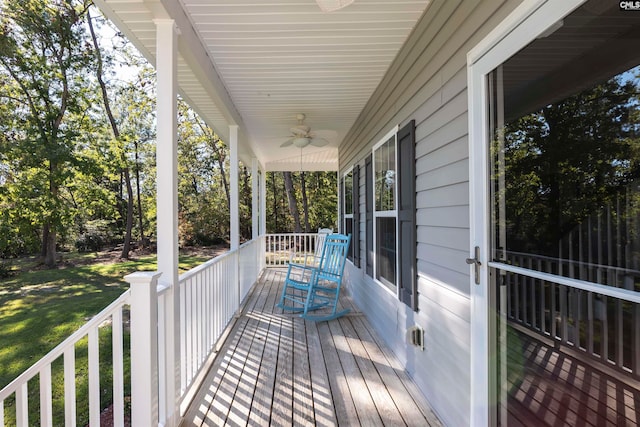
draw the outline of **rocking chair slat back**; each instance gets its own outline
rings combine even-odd
[[[276,305],[284,310],[301,311],[301,317],[315,321],[324,321],[334,319],[347,313],[349,309],[337,311],[338,301],[351,235],[333,234],[327,236],[324,242],[320,263],[315,267],[304,265],[290,264],[286,276],[280,302]],[[328,309],[329,313],[311,314],[318,309]],[[302,290],[302,295],[298,292]]]

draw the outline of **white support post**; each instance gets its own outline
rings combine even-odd
[[[260,219],[260,234],[266,234],[266,171],[262,171],[260,183],[260,214],[261,212]]]
[[[158,414],[158,403],[159,399],[158,386],[158,352],[157,341],[158,329],[157,306],[157,283],[160,272],[137,272],[124,277],[130,285],[131,293],[131,394],[132,425],[138,426],[157,426],[159,421]]]
[[[259,223],[261,214],[260,207],[260,200],[259,196],[260,192],[259,184],[259,173],[258,162],[256,158],[253,158],[252,161],[252,239],[257,239],[259,235]]]
[[[259,258],[259,269],[260,271],[266,267],[266,177],[266,171],[263,170],[260,175],[260,183],[259,187],[260,195],[260,206],[259,208],[260,212],[259,223],[260,221],[259,234],[261,236],[265,236],[265,237],[261,237],[261,242],[259,248],[258,254]]]
[[[171,427],[179,422],[180,364],[180,342],[178,274],[178,207],[177,184],[177,43],[178,31],[173,20],[169,19],[155,19],[157,44],[156,59],[157,83],[157,147],[156,151],[157,173],[157,237],[158,271],[162,273],[160,282],[170,288],[165,297],[165,316],[162,320],[166,338],[165,347],[161,349],[166,367],[162,373],[164,389],[160,397],[160,419]]]
[[[239,166],[238,143],[238,125],[230,125],[229,128],[230,139],[229,143],[230,153],[230,179],[231,183],[230,206],[230,251],[238,251],[240,238],[239,231]],[[240,271],[239,273],[240,264],[237,252],[233,256],[235,263],[233,270],[234,277],[232,283],[237,284],[236,289],[237,303],[239,307],[241,301],[240,278]]]
[[[229,130],[230,142],[229,140],[230,156],[230,179],[231,183],[230,200],[230,248],[232,251],[238,249],[239,245],[239,167],[238,144],[238,125],[230,125]]]

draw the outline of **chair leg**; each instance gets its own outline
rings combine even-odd
[[[317,292],[319,291],[312,287],[308,292],[303,313],[299,316],[307,320],[314,321],[326,321],[338,318],[350,312],[349,308],[336,312],[339,296],[340,286],[338,285],[337,289],[329,291],[335,294],[333,298],[324,295],[320,298],[326,300],[319,304],[315,302],[318,297]],[[317,315],[311,314],[308,312],[328,306],[332,306],[331,312],[327,314],[321,314]]]
[[[302,292],[309,287],[304,280],[304,272],[297,273],[292,275],[292,265],[290,264],[285,278],[280,300],[276,307],[289,311],[298,312],[303,312],[305,305],[305,297],[302,295],[296,294],[296,291]],[[311,273],[310,281],[314,280]],[[294,279],[299,277],[301,280]],[[300,276],[295,275],[300,273]]]

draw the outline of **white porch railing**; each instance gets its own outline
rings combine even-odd
[[[207,262],[179,276],[180,304],[181,370],[181,395],[183,399],[204,367],[209,356],[235,313],[257,279],[264,265],[261,259],[263,237],[240,245],[238,251],[230,251]],[[160,303],[160,308],[165,305]]]
[[[77,411],[83,410],[76,401],[76,349],[88,338],[89,418],[90,425],[100,426],[101,404],[100,364],[111,365],[113,370],[113,426],[123,426],[125,421],[125,386],[131,386],[131,409],[132,425],[177,424],[179,416],[173,416],[180,408],[165,408],[160,394],[165,387],[167,339],[163,318],[169,304],[170,288],[158,286],[158,273],[142,272],[126,276],[131,288],[76,332],[0,391],[0,427],[5,425],[5,402],[15,399],[16,423],[19,427],[36,424],[37,420],[29,420],[29,409],[39,411],[29,399],[29,385],[38,379],[40,384],[40,426],[53,426],[53,380],[58,369],[63,369],[65,426],[76,426]],[[179,390],[179,405],[187,402],[190,391],[197,385],[198,375],[206,371],[212,351],[265,265],[265,238],[261,237],[244,244],[236,250],[217,257],[181,275],[177,287],[180,303],[179,329],[180,333]],[[99,347],[100,329],[111,326],[112,332],[111,360],[101,360],[105,354]],[[128,307],[131,319],[131,349],[124,347],[127,321]],[[131,352],[131,381],[126,384],[124,354]],[[63,358],[62,368],[55,362]]]
[[[501,276],[509,303],[506,315],[509,321],[526,329],[600,362],[606,366],[623,372],[637,380],[640,376],[640,305],[632,301],[569,287],[553,282],[506,271]],[[516,252],[508,252],[506,258],[510,265],[580,280],[595,279],[601,284],[633,291],[640,277],[640,271],[592,263],[574,261]]]
[[[63,359],[62,373],[64,385],[64,417],[66,426],[75,426],[77,412],[76,389],[76,349],[81,341],[88,339],[89,421],[91,425],[99,426],[101,409],[100,402],[101,391],[99,361],[105,364],[105,349],[100,347],[99,342],[100,330],[110,326],[112,330],[111,356],[108,362],[113,370],[113,402],[114,426],[124,426],[124,388],[125,384],[124,365],[124,323],[123,318],[126,312],[126,307],[132,304],[131,308],[136,309],[132,299],[132,293],[130,289],[124,293],[110,305],[0,391],[0,427],[5,425],[4,409],[6,400],[14,397],[16,422],[18,426],[34,425],[35,421],[29,419],[29,382],[37,376],[39,383],[40,426],[53,426],[53,388],[52,380],[56,375],[51,373],[59,370],[59,365],[52,367],[59,359]]]
[[[318,233],[288,233],[286,234],[269,234],[265,236],[266,240],[265,251],[265,261],[267,267],[275,267],[286,266],[292,258],[297,262],[303,262],[305,255],[313,255],[315,250]]]
[[[280,235],[263,236],[246,243],[235,250],[215,258],[181,275],[178,282],[180,351],[178,393],[179,401],[172,405],[165,396],[173,395],[165,390],[168,383],[165,378],[167,354],[166,342],[170,342],[163,318],[169,306],[170,288],[157,285],[159,273],[149,272],[135,273],[126,277],[132,287],[114,302],[52,351],[0,391],[0,427],[5,425],[4,407],[7,399],[15,398],[17,426],[33,425],[29,418],[28,383],[38,376],[40,383],[40,425],[52,426],[52,364],[61,357],[64,357],[65,425],[72,426],[76,424],[76,377],[75,354],[77,345],[88,336],[89,418],[90,425],[100,425],[101,406],[100,401],[100,366],[110,366],[113,371],[113,400],[114,426],[124,426],[125,410],[125,388],[131,385],[131,425],[176,425],[180,420],[180,415],[171,415],[176,407],[184,409],[200,379],[206,371],[216,345],[262,270],[267,266],[287,265],[292,251],[301,256],[314,251],[316,234]],[[106,360],[99,347],[100,328],[112,327],[112,356]],[[126,320],[127,306],[130,310],[131,326],[131,349],[125,348]],[[131,351],[131,382],[127,384],[124,353]]]

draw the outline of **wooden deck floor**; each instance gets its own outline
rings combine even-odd
[[[365,318],[355,311],[337,320],[315,323],[301,319],[275,307],[281,288],[285,270],[267,269],[248,298],[241,316],[236,322],[205,380],[187,412],[183,425],[232,426],[294,425],[298,426],[317,425],[374,426],[378,425],[409,426],[440,426],[439,422],[414,384],[388,350],[375,335]],[[347,297],[341,297],[341,304],[352,307]]]

